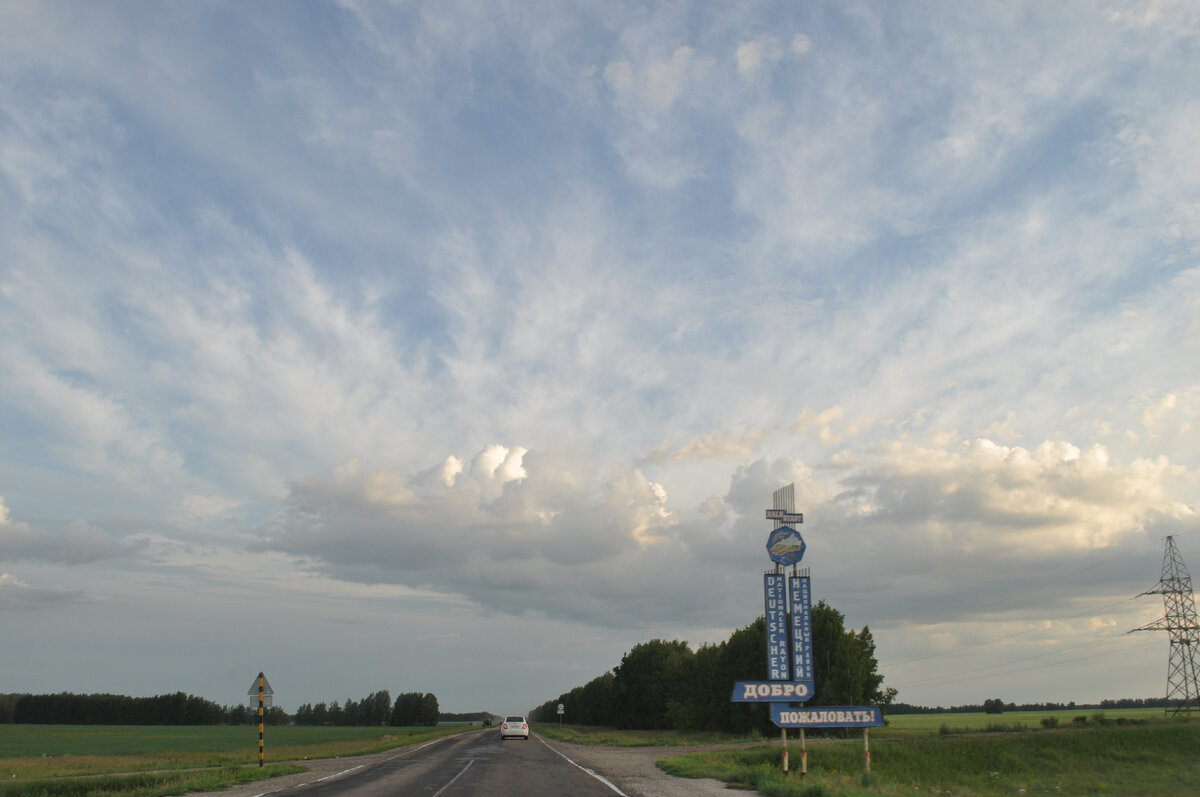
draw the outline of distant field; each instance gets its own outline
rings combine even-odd
[[[1042,728],[1042,718],[1056,717],[1059,727],[1072,726],[1079,717],[1085,717],[1088,724],[1095,724],[1098,717],[1106,722],[1155,721],[1164,719],[1164,710],[1160,708],[1131,708],[1105,710],[1087,709],[1072,709],[1037,711],[1007,711],[1000,714],[970,713],[953,713],[886,715],[886,729],[879,729],[878,733],[896,732],[937,733],[945,726],[950,732],[986,730],[990,726],[1006,726],[1010,728],[1019,724],[1032,729]]]
[[[258,762],[258,726],[87,726],[0,724],[0,780],[201,767],[228,767]],[[268,726],[264,732],[264,759],[271,762],[364,754],[463,731],[470,726],[453,724],[435,728]]]

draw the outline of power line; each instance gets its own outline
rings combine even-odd
[[[938,658],[943,658],[964,651],[993,644],[1011,639],[1037,631],[1047,630],[1052,627],[1080,617],[1095,614],[1106,609],[1134,600],[1132,596],[1098,607],[1090,608],[1077,614],[1049,621],[1049,626],[1035,626],[1001,636],[987,639],[950,649],[897,661],[889,661],[889,665],[898,665]]]
[[[1167,696],[1168,712],[1174,716],[1182,714],[1190,715],[1193,710],[1200,711],[1200,669],[1197,662],[1197,650],[1200,646],[1200,624],[1197,617],[1191,578],[1171,535],[1167,536],[1160,581],[1156,586],[1141,595],[1162,594],[1164,604],[1164,616],[1155,622],[1133,629],[1129,633],[1148,630],[1167,630],[1170,634],[1170,646],[1167,682]]]
[[[1109,637],[1103,639],[1042,654],[997,665],[971,669],[898,685],[897,688],[922,686],[933,683],[957,682],[1004,676],[1073,663],[1099,657],[1125,653],[1146,647],[1154,643],[1142,643],[1127,646],[1113,650],[1107,650],[1083,656],[993,673],[987,673],[983,671],[1008,666],[1012,664],[1056,654],[1070,650],[1120,638],[1121,637]]]

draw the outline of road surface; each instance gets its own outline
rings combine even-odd
[[[347,760],[348,769],[323,779],[268,793],[273,797],[414,797],[472,797],[497,794],[574,795],[581,797],[614,797],[624,794],[616,786],[552,749],[535,734],[527,740],[513,739],[502,742],[496,730],[456,735],[415,748],[406,748],[368,765],[355,766],[352,759]]]

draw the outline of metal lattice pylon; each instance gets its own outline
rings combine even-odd
[[[1138,595],[1162,594],[1165,612],[1164,618],[1131,631],[1166,630],[1170,635],[1170,647],[1167,678],[1166,713],[1170,715],[1190,714],[1193,710],[1200,711],[1200,669],[1197,664],[1197,657],[1200,653],[1200,631],[1190,575],[1171,536],[1167,536],[1160,581],[1156,587]]]

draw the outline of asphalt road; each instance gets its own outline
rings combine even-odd
[[[576,795],[583,797],[614,797],[623,793],[547,746],[534,734],[527,740],[509,740],[501,742],[497,730],[457,735],[416,749],[406,750],[369,766],[358,767],[323,780],[271,793],[271,797],[329,797],[333,795],[359,797],[470,797],[503,793],[519,794]]]

